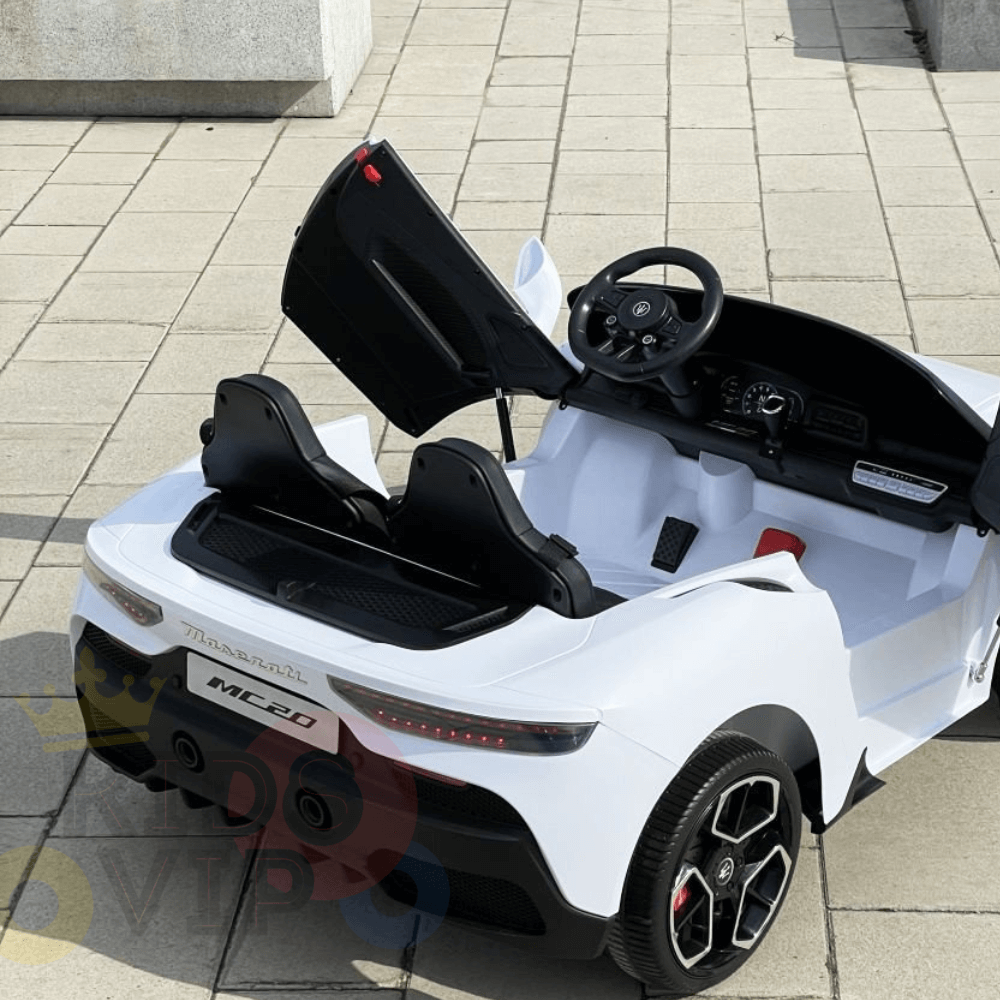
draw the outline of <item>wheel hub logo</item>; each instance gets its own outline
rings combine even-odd
[[[719,866],[717,874],[717,880],[719,884],[725,884],[729,882],[733,875],[735,867],[733,859],[728,857],[723,860]]]

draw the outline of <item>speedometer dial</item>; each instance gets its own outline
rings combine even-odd
[[[762,404],[770,396],[779,392],[774,384],[767,382],[756,382],[745,390],[742,399],[742,411],[745,416],[759,416]]]

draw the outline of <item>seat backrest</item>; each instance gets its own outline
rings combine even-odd
[[[496,458],[482,446],[463,440],[450,438],[418,446],[414,451],[406,491],[398,507],[389,516],[390,531],[399,553],[470,581],[491,592],[541,605],[568,617],[584,617],[597,613],[598,607],[592,582],[585,567],[574,557],[577,550],[558,536],[545,536],[533,526]]]
[[[282,383],[266,376],[252,374],[223,380],[217,387],[213,422],[201,457],[206,485],[219,489],[230,502],[261,506],[326,527],[339,528],[363,524],[384,532],[384,497],[328,457],[295,395]]]

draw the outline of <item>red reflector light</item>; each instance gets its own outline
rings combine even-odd
[[[363,168],[363,173],[366,180],[376,185],[380,183],[382,179],[382,176],[378,170],[371,164],[366,164]]]
[[[471,715],[414,702],[330,677],[329,682],[333,690],[369,718],[385,728],[441,742],[460,743],[480,748],[538,754],[564,753],[577,749],[583,745],[596,727],[596,723],[529,723]]]
[[[806,548],[805,543],[797,536],[789,532],[774,528],[767,528],[762,532],[754,554],[754,558],[769,555],[776,552],[783,551],[790,552],[798,562]]]
[[[685,907],[689,900],[691,895],[690,889],[686,883],[676,894],[673,901],[673,909],[674,913],[678,913]]]
[[[362,146],[354,153],[354,160],[359,164],[364,162],[370,154],[369,148]]]

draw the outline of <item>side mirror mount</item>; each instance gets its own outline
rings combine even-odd
[[[562,303],[562,286],[558,271],[549,253],[537,237],[530,237],[521,248],[515,269],[513,289],[514,293],[538,328],[548,337],[552,336]]]

